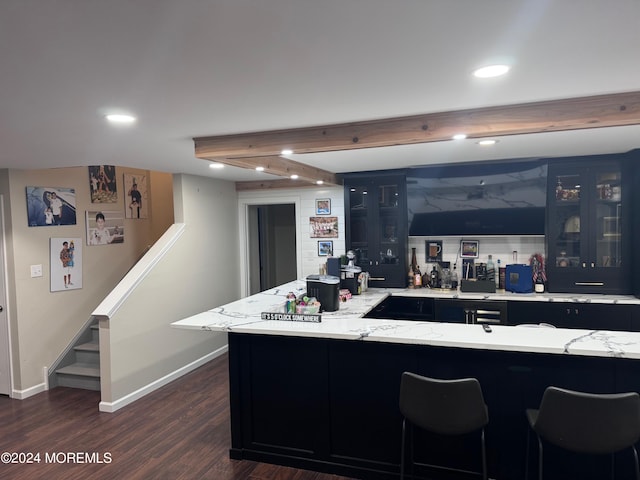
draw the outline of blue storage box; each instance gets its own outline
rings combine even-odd
[[[505,290],[518,293],[528,293],[533,292],[532,268],[530,265],[522,264],[511,264],[506,266],[505,279]]]

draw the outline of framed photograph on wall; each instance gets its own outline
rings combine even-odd
[[[50,291],[53,292],[77,289],[81,289],[83,280],[82,273],[82,238],[77,238],[64,237],[60,238],[50,238]]]
[[[124,225],[122,213],[118,211],[86,211],[86,225],[87,245],[93,246],[100,245],[105,245],[119,243],[123,243],[124,239]]]
[[[318,241],[318,256],[325,256],[332,255],[333,251],[333,241]]]
[[[28,219],[28,223],[29,227],[38,226],[76,225],[76,205],[75,190],[71,188],[26,186],[26,195]]]
[[[125,218],[140,219],[144,219],[148,218],[148,208],[147,179],[146,175],[124,173],[124,191],[126,192],[125,203]]]
[[[338,217],[310,217],[310,238],[338,238]]]
[[[327,215],[331,214],[331,200],[329,199],[316,199],[316,215]]]
[[[92,203],[117,203],[117,191],[115,170],[115,166],[106,165],[88,166],[89,176],[89,183]]]
[[[463,258],[479,258],[479,241],[471,240],[461,240],[460,257]]]

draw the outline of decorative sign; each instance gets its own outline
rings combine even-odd
[[[261,320],[280,320],[302,322],[321,323],[321,315],[317,314],[305,314],[285,313],[265,312],[261,312]]]
[[[310,238],[338,238],[338,217],[310,217]]]

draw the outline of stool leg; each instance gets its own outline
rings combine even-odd
[[[529,429],[527,429],[526,449],[525,464],[525,471],[524,480],[528,480],[529,466],[530,447],[530,443],[531,433]]]
[[[485,438],[485,432],[484,428],[482,428],[481,435],[481,444],[482,462],[483,476],[483,480],[488,480],[487,469],[486,451]]]
[[[538,440],[539,452],[539,463],[538,467],[539,471],[539,480],[543,480],[543,449],[542,442],[539,436],[537,436]]]
[[[633,454],[634,458],[635,471],[637,480],[640,480],[640,471],[638,463],[638,456],[637,451],[635,447],[635,445],[632,445]]]
[[[405,448],[406,426],[406,419],[403,419],[402,426],[401,452],[400,469],[400,480],[404,480],[405,455]]]

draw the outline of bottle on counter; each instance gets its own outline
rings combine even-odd
[[[452,288],[451,277],[451,271],[449,268],[445,267],[443,269],[442,267],[441,278],[441,287],[444,289],[450,289]]]
[[[416,288],[420,288],[423,286],[422,283],[422,274],[418,265],[416,265],[414,272],[414,287]]]
[[[410,266],[408,272],[407,276],[408,284],[408,288],[412,289],[414,286],[415,277],[414,272],[412,266]]]
[[[489,281],[495,282],[496,275],[495,274],[495,265],[492,258],[492,254],[488,255],[488,259],[486,265],[486,280]]]
[[[459,281],[458,274],[456,268],[456,264],[454,264],[453,269],[451,273],[451,288],[455,290],[458,288]]]
[[[537,293],[544,293],[545,289],[545,285],[543,279],[541,275],[538,275],[535,280],[534,287],[534,291]]]
[[[430,287],[433,288],[439,288],[439,275],[436,264],[434,265],[432,270],[430,274]]]

